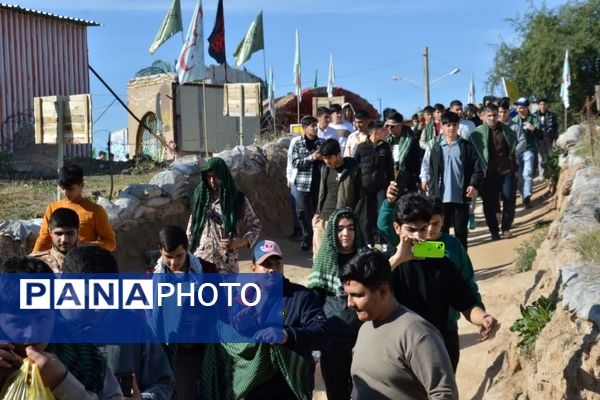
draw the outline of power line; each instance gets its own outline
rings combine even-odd
[[[93,124],[96,124],[97,122],[109,109],[109,108],[118,100],[114,99],[113,100],[100,115],[97,119],[93,121]]]

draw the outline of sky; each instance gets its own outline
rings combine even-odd
[[[273,68],[275,80],[275,95],[281,96],[293,91],[293,70],[296,28],[300,33],[303,87],[311,87],[318,69],[318,86],[326,86],[330,54],[333,54],[336,80],[334,84],[359,94],[377,108],[394,107],[407,118],[423,106],[423,54],[425,46],[429,48],[430,81],[447,76],[431,85],[431,103],[447,104],[454,99],[467,100],[470,78],[474,76],[476,99],[479,103],[486,93],[485,83],[495,55],[494,45],[502,41],[517,44],[518,38],[508,19],[528,11],[531,2],[521,0],[489,1],[463,0],[448,1],[436,0],[224,0],[225,36],[228,64],[234,64],[233,52],[259,11],[263,10],[266,67]],[[88,45],[89,63],[125,101],[127,92],[127,82],[141,69],[160,59],[172,62],[179,56],[184,35],[177,33],[151,56],[148,50],[172,0],[14,0],[18,5],[52,13],[97,21],[102,26],[88,28]],[[93,105],[95,147],[105,147],[107,132],[127,127],[127,112],[116,102],[107,109],[114,98],[91,73],[90,82]],[[209,36],[213,28],[218,0],[204,0],[204,39]],[[265,73],[262,50],[244,64],[248,71],[264,78]],[[184,34],[188,28],[196,0],[181,0]],[[545,5],[551,8],[564,4],[565,0],[546,0]],[[208,47],[205,40],[205,64],[216,63],[207,53]],[[542,0],[532,0],[531,4],[541,8]],[[458,74],[446,76],[454,68],[461,69]],[[400,76],[402,80],[392,80],[393,75]]]

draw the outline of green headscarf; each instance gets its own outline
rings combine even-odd
[[[321,289],[332,295],[336,294],[339,287],[342,286],[338,262],[338,254],[337,223],[343,217],[349,217],[354,221],[355,229],[354,249],[357,251],[365,247],[365,243],[360,228],[357,218],[350,207],[336,209],[329,217],[323,240],[314,261],[308,280],[308,287]]]
[[[223,225],[226,232],[230,234],[236,229],[237,217],[236,206],[241,199],[242,193],[238,191],[232,176],[224,160],[217,157],[213,157],[204,164],[202,171],[202,178],[196,187],[193,194],[191,205],[192,219],[191,223],[192,237],[191,250],[195,250],[199,243],[200,238],[206,222],[206,214],[209,209],[211,204],[210,197],[210,190],[206,178],[206,174],[209,170],[218,178],[219,184],[219,198],[223,219]]]

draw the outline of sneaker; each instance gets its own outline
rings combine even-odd
[[[312,246],[312,244],[307,240],[303,240],[300,246],[301,250],[306,251],[310,250]]]
[[[510,231],[507,230],[502,232],[502,239],[507,239],[512,238],[512,235]]]
[[[497,233],[492,233],[491,236],[491,240],[493,241],[497,241],[502,239],[502,237]]]
[[[470,215],[469,218],[468,225],[468,229],[470,230],[474,230],[476,227],[476,222],[475,215]]]
[[[528,196],[524,198],[523,199],[523,204],[525,208],[531,208],[531,198],[532,197]]]

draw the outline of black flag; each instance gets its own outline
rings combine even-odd
[[[213,58],[220,64],[226,63],[225,40],[224,15],[223,14],[223,0],[219,0],[215,23],[213,30],[211,34],[208,38],[209,47],[208,51],[209,55]]]

